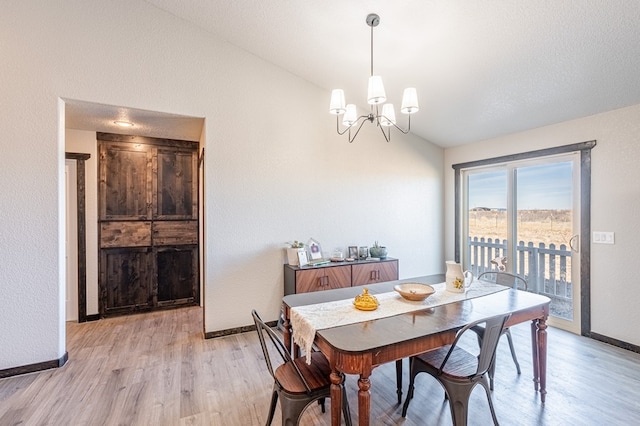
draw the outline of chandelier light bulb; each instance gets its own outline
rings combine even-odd
[[[401,107],[401,112],[405,114],[411,114],[415,113],[419,111],[417,92],[415,88],[406,88],[404,90],[402,102]]]
[[[380,118],[380,125],[387,127],[394,125],[396,123],[396,119],[395,112],[393,104],[388,103],[383,105],[382,111],[382,115]]]
[[[345,113],[346,110],[345,105],[345,97],[343,89],[334,89],[332,92],[329,113],[335,115],[339,115]]]
[[[381,76],[370,76],[368,84],[368,103],[373,105],[385,103],[386,99],[386,95],[384,87]]]
[[[355,124],[356,124],[358,118],[357,116],[356,105],[354,104],[349,104],[347,105],[346,106],[346,111],[343,117],[343,125],[349,127],[350,127]]]

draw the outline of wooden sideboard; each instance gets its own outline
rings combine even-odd
[[[393,258],[386,258],[381,260],[371,261],[341,262],[332,262],[328,264],[314,267],[300,267],[284,264],[284,295],[318,291],[355,286],[360,286],[374,283],[398,280],[398,260]]]

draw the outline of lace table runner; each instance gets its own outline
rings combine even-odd
[[[379,308],[373,311],[362,311],[355,308],[353,304],[354,298],[296,307],[291,309],[291,324],[294,342],[306,351],[307,363],[310,363],[310,354],[316,331],[320,330],[398,315],[458,301],[482,296],[508,289],[508,287],[483,281],[474,281],[465,293],[454,293],[445,290],[445,283],[434,284],[435,293],[423,301],[409,301],[403,298],[395,291],[375,295],[379,302]]]

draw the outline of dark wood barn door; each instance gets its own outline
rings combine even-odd
[[[98,133],[99,156],[99,219],[100,247],[99,302],[101,315],[121,314],[173,306],[199,304],[198,235],[198,221],[197,142],[171,140]]]

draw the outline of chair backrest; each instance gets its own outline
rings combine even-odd
[[[311,388],[296,364],[293,360],[283,341],[277,333],[263,321],[255,309],[252,310],[252,314],[260,342],[263,353],[269,372],[276,382],[278,382],[274,372],[274,365],[271,360],[269,347],[274,348],[281,358],[278,363],[278,366],[285,363],[290,363],[293,367],[307,391],[307,393],[311,393]]]
[[[486,373],[489,369],[493,360],[500,337],[505,324],[511,315],[510,312],[506,314],[492,317],[475,321],[465,326],[457,332],[455,339],[450,348],[440,367],[440,371],[443,370],[451,354],[454,350],[459,340],[465,332],[480,324],[484,324],[484,333],[478,357],[478,361],[476,373],[471,376],[478,376]]]
[[[478,279],[487,281],[506,286],[516,289],[524,290],[526,291],[528,286],[526,281],[523,277],[508,272],[494,271],[489,271],[479,274]]]

